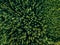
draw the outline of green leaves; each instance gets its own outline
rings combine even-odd
[[[0,45],[60,45],[56,43],[59,43],[60,39],[59,40],[60,36],[60,32],[59,34],[60,30],[60,19],[59,21],[60,17],[60,12],[59,14],[60,10],[60,2],[59,4],[60,1],[58,0],[59,1],[55,0],[2,0],[4,1],[0,0],[0,36],[1,34],[0,39]]]

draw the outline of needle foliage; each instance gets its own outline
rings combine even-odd
[[[60,45],[60,0],[0,0],[0,45]]]

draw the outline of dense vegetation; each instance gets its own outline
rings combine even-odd
[[[0,45],[60,45],[60,0],[0,0]]]

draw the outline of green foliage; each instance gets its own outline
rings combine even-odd
[[[0,0],[0,45],[60,45],[57,43],[60,43],[60,0]]]

